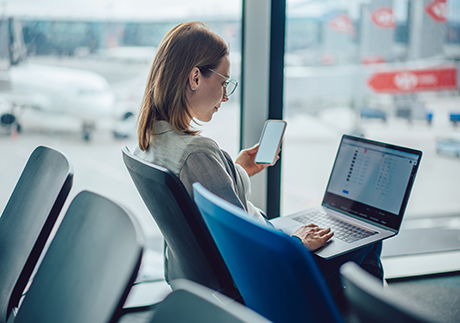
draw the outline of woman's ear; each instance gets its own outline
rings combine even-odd
[[[190,73],[189,76],[189,82],[190,88],[193,92],[194,91],[199,87],[201,79],[201,73],[198,67],[194,67]]]

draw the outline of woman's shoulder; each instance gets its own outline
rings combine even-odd
[[[186,142],[187,149],[190,154],[195,153],[216,154],[220,154],[222,153],[217,143],[213,139],[199,135],[190,135],[183,138]]]

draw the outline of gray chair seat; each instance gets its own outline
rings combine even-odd
[[[136,220],[126,209],[110,200],[94,193],[83,191],[77,195],[71,204],[50,246],[16,315],[11,315],[8,322],[23,323],[47,323],[116,322],[122,313],[122,308],[131,287],[136,277],[140,264],[144,246],[144,239]]]
[[[39,259],[48,238],[66,200],[72,186],[74,172],[71,161],[62,153],[49,147],[39,146],[31,154],[12,193],[0,218],[0,323],[5,323],[12,309],[16,307]]]
[[[140,195],[161,231],[165,241],[165,277],[167,281],[181,278],[191,280],[214,290],[218,290],[231,298],[238,299],[240,294],[236,289],[230,274],[195,204],[191,199],[185,188],[178,178],[168,169],[147,162],[133,155],[126,147],[122,147],[123,160]]]

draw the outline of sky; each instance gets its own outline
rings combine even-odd
[[[65,19],[102,20],[156,21],[184,19],[207,19],[211,18],[240,19],[242,10],[242,0],[109,0],[0,0],[0,14],[25,18],[61,18]],[[315,17],[320,18],[335,10],[346,10],[353,20],[358,18],[361,4],[370,2],[370,0],[287,0],[287,11],[288,17]],[[393,0],[393,7],[398,21],[405,20],[407,16],[407,6],[408,0]],[[460,0],[448,0],[448,15],[451,19],[460,20]]]
[[[335,10],[343,10],[347,12],[352,19],[358,19],[360,12],[360,6],[364,3],[369,3],[373,0],[287,0],[287,7],[288,17],[319,17],[327,14]],[[393,8],[397,21],[407,21],[408,7],[409,0],[393,0]],[[450,21],[460,22],[460,0],[447,0],[447,16]],[[388,0],[377,0],[383,3],[391,2]],[[414,0],[418,2],[423,0]]]
[[[239,18],[241,14],[242,0],[236,0],[111,0],[0,0],[0,8],[3,14],[26,17],[78,17],[87,19],[96,18],[141,20],[183,18],[192,16],[201,17],[232,17]],[[289,16],[321,17],[332,10],[345,9],[352,15],[358,15],[360,4],[370,0],[287,0],[287,11]],[[405,0],[394,0],[398,2]]]
[[[83,19],[108,19],[151,20],[164,20],[191,17],[230,17],[239,18],[241,15],[241,1],[195,0],[0,0],[0,11],[3,15],[36,18],[68,18],[70,19],[75,17]]]
[[[352,19],[358,19],[360,14],[360,8],[363,3],[369,3],[371,0],[287,0],[287,8],[288,16],[295,17],[321,17],[333,11],[342,10],[348,13]],[[408,0],[393,0],[393,7],[398,20],[405,20],[407,16],[407,6]]]

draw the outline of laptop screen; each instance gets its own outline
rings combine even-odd
[[[421,157],[422,152],[417,150],[383,143],[356,137],[343,135],[325,194],[323,204],[385,226],[395,230],[399,230]]]

